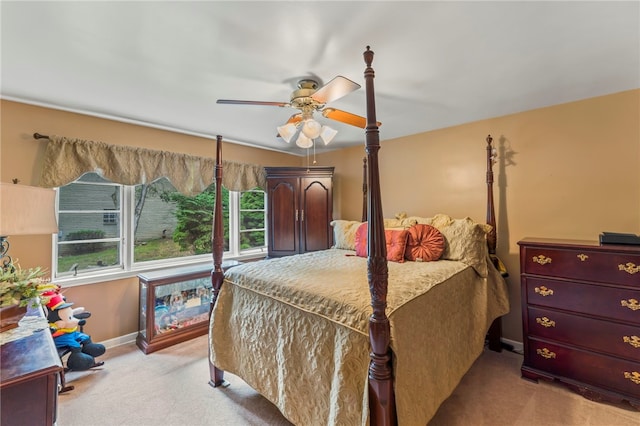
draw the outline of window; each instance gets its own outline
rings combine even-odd
[[[165,177],[149,184],[130,186],[112,183],[93,173],[87,173],[74,182],[58,189],[58,214],[59,232],[55,248],[55,275],[57,279],[63,278],[98,276],[104,281],[105,275],[131,272],[192,263],[211,262],[211,234],[215,194],[213,185],[203,192],[191,197],[180,194]],[[222,196],[225,258],[235,258],[266,253],[266,200],[264,191],[259,189],[243,192],[228,191],[223,187]]]
[[[108,212],[110,213],[104,213],[103,216],[103,224],[106,225],[117,225],[117,213],[112,213]]]

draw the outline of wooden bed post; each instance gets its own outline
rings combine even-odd
[[[363,159],[363,172],[362,189],[363,197],[362,216],[361,221],[366,223],[367,219],[367,184],[368,186],[367,179],[367,159],[365,156]]]
[[[493,184],[494,180],[493,171],[494,153],[492,145],[493,138],[489,134],[486,139],[487,143],[487,170],[486,174],[487,192],[487,202],[486,223],[492,226],[492,230],[488,233],[487,238],[488,249],[490,255],[495,255],[497,243],[496,234],[496,226],[493,191]]]
[[[493,174],[493,165],[495,158],[494,150],[492,146],[493,138],[489,134],[486,139],[487,145],[487,167],[486,172],[487,194],[487,200],[486,223],[493,227],[487,235],[488,252],[492,262],[497,269],[501,271],[500,262],[496,255],[497,239],[497,235],[495,214],[493,190],[494,175]],[[501,317],[497,317],[492,323],[488,331],[488,345],[490,350],[501,352],[502,348],[501,338],[502,332],[501,321]]]
[[[216,142],[216,158],[214,175],[215,183],[215,194],[214,211],[212,225],[212,245],[213,267],[211,274],[212,290],[212,295],[209,313],[210,318],[224,279],[224,273],[222,269],[223,245],[224,241],[223,228],[222,201],[222,150],[222,136],[217,135]],[[229,383],[224,380],[224,371],[219,369],[211,363],[210,356],[209,361],[210,379],[209,384],[214,387],[222,386],[226,387]],[[211,354],[211,349],[209,344],[209,357]]]
[[[371,347],[369,372],[368,376],[369,384],[370,423],[377,426],[397,424],[394,395],[390,345],[390,323],[385,311],[387,304],[388,272],[384,223],[380,191],[379,170],[378,166],[379,134],[376,118],[372,63],[374,53],[368,45],[364,55],[366,66],[364,74],[366,85],[367,119],[366,134],[366,148],[368,168],[368,257],[368,279],[373,312],[369,320],[369,331]]]

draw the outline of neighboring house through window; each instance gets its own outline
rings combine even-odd
[[[57,280],[103,281],[163,267],[211,262],[211,233],[214,197],[213,185],[203,192],[194,196],[186,196],[177,191],[165,177],[148,184],[131,186],[113,183],[94,173],[86,173],[74,182],[58,188],[58,215],[59,233],[54,248],[54,273]],[[223,213],[225,258],[240,258],[260,255],[266,252],[266,200],[264,191],[257,189],[241,192],[229,191],[223,188]]]

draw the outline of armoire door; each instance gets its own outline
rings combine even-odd
[[[272,179],[268,180],[268,218],[269,222],[268,241],[268,251],[269,257],[285,256],[299,253],[299,219],[300,215],[299,202],[299,179],[295,177],[291,178],[284,177],[276,180]]]
[[[301,178],[300,184],[301,210],[300,225],[301,229],[300,236],[300,252],[305,252],[323,250],[329,248],[332,243],[332,232],[330,224],[332,213],[332,182],[331,178]]]

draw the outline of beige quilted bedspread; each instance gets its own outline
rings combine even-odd
[[[211,319],[210,337],[211,361],[221,369],[236,374],[277,406],[290,421],[298,425],[368,425],[367,379],[369,360],[368,320],[371,311],[365,258],[356,257],[351,250],[330,249],[301,255],[244,264],[228,271]],[[391,323],[391,344],[394,354],[396,400],[399,425],[425,425],[434,414],[442,401],[448,397],[483,349],[486,332],[493,319],[508,312],[507,284],[492,267],[487,278],[482,278],[471,268],[457,261],[424,262],[389,263],[388,315]]]

